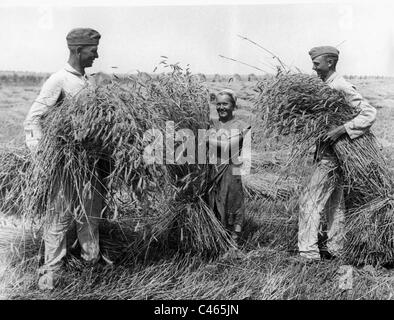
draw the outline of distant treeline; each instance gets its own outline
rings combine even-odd
[[[51,75],[48,73],[23,72],[19,71],[0,71],[0,84],[5,85],[40,85]],[[209,82],[240,82],[247,81],[251,82],[263,80],[268,77],[272,77],[272,74],[257,75],[252,73],[247,75],[233,74],[234,75],[212,74],[207,75],[200,73],[195,75],[199,80]],[[109,82],[115,77],[121,80],[125,80],[131,76],[137,76],[146,79],[155,79],[159,76],[157,73],[153,74],[142,72],[137,75],[135,74],[118,74],[112,75],[101,72],[92,75],[96,82]],[[377,76],[369,76],[345,75],[344,77],[349,80],[356,79],[380,79],[391,78],[393,77]]]
[[[362,76],[356,75],[345,75],[344,78],[347,79],[351,80],[352,79],[384,79],[390,79],[394,77],[382,76],[376,76],[366,75]]]
[[[22,72],[18,71],[17,72],[11,71],[0,71],[0,84],[9,85],[40,85],[51,75],[48,73]]]

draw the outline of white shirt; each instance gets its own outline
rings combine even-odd
[[[88,85],[88,80],[87,76],[80,73],[67,63],[64,68],[53,74],[46,80],[41,90],[39,95],[32,105],[24,122],[24,127],[26,135],[26,142],[29,147],[31,146],[35,147],[42,135],[42,129],[39,122],[40,116],[45,113],[48,109],[67,96],[74,96],[78,93],[85,87]]]
[[[360,109],[360,113],[353,119],[344,124],[346,131],[351,139],[354,139],[362,135],[365,131],[371,127],[374,122],[376,118],[376,109],[367,102],[356,89],[354,85],[347,81],[341,76],[336,72],[335,72],[324,82],[333,89],[343,92],[345,96],[347,102],[354,107]]]

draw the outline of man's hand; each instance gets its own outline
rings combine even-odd
[[[346,129],[345,129],[344,125],[343,125],[329,131],[323,138],[323,141],[332,144],[336,142],[342,135],[346,133]]]
[[[38,147],[39,141],[41,140],[32,138],[30,136],[26,136],[26,142],[25,140],[26,145],[32,154],[36,154]]]

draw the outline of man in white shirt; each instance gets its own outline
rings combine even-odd
[[[298,245],[300,255],[308,261],[318,261],[321,257],[318,245],[318,237],[321,215],[325,212],[327,216],[327,249],[321,252],[323,257],[330,258],[340,256],[344,245],[345,208],[342,184],[342,179],[337,170],[338,163],[331,147],[316,151],[317,167],[300,201]],[[355,139],[365,133],[374,123],[376,116],[376,109],[372,106],[357,92],[355,87],[336,72],[336,66],[340,52],[336,48],[328,46],[314,47],[309,51],[313,64],[313,69],[322,80],[330,87],[343,93],[348,103],[361,111],[355,118],[328,132],[324,140],[328,144],[333,144],[344,135],[348,135],[351,139]]]
[[[34,157],[40,140],[42,136],[42,129],[40,123],[40,116],[68,96],[75,96],[88,85],[88,79],[85,73],[85,68],[92,66],[94,60],[98,57],[97,48],[101,35],[95,30],[88,28],[77,28],[70,31],[66,38],[70,53],[68,62],[64,68],[53,74],[47,79],[42,88],[38,97],[31,107],[24,123],[24,127],[26,135],[26,143]],[[58,279],[63,258],[66,254],[67,250],[66,232],[74,221],[71,211],[72,196],[69,187],[67,186],[59,190],[54,201],[55,213],[53,219],[46,227],[44,232],[45,258],[44,264],[40,269],[41,276],[38,284],[40,289],[53,289]],[[99,261],[99,238],[98,227],[101,211],[103,207],[103,198],[100,192],[99,182],[95,181],[97,191],[84,199],[85,208],[88,213],[87,218],[77,222],[77,233],[81,248],[81,258],[92,263]]]

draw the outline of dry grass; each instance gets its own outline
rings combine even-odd
[[[27,187],[27,176],[30,164],[30,156],[26,147],[13,147],[9,146],[7,147],[3,147],[0,151],[0,197],[1,201],[0,208],[0,212],[6,215],[20,215],[24,204],[25,191]]]
[[[360,263],[369,264],[392,263],[394,248],[392,238],[394,231],[394,218],[390,195],[393,190],[392,178],[386,162],[374,136],[371,132],[367,132],[358,138],[353,140],[346,136],[339,139],[332,147],[339,161],[339,165],[346,193],[346,202],[348,210],[356,212],[347,216],[345,256],[350,263],[356,264]],[[280,74],[274,79],[260,83],[260,95],[256,101],[256,105],[265,121],[268,130],[272,133],[291,137],[293,145],[290,165],[296,160],[305,158],[312,146],[317,145],[321,150],[329,146],[321,142],[325,134],[332,129],[352,119],[359,111],[347,103],[342,93],[332,89],[324,84],[320,79],[306,74]],[[387,199],[387,205],[383,207],[375,204],[377,198]]]
[[[242,176],[243,187],[247,197],[253,199],[261,197],[264,198],[279,199],[284,200],[289,199],[294,192],[300,187],[295,179],[289,179],[284,177],[280,175],[271,174],[268,172],[261,172],[263,173],[258,173]]]
[[[74,256],[68,257],[64,268],[60,285],[53,292],[42,292],[37,289],[37,259],[14,260],[14,264],[3,267],[7,277],[1,278],[0,296],[7,299],[168,299],[172,300],[181,299],[304,299],[391,299],[394,291],[394,283],[391,270],[368,267],[353,270],[353,287],[351,291],[342,290],[339,284],[341,261],[329,262],[325,261],[312,265],[307,265],[294,261],[293,255],[276,247],[265,246],[260,248],[244,248],[239,252],[230,252],[213,261],[209,261],[190,255],[157,257],[153,260],[137,260],[126,265],[120,263],[114,267],[88,267]]]
[[[127,263],[120,260],[127,252],[132,252],[129,247],[121,247],[126,243],[125,238],[144,238],[144,229],[142,225],[136,228],[137,221],[132,220],[119,224],[103,224],[102,242],[112,253],[112,258],[117,261],[114,268],[91,268],[82,264],[80,260],[72,255],[68,257],[64,272],[64,278],[60,286],[53,292],[40,292],[37,287],[38,254],[41,243],[38,237],[33,252],[24,256],[6,249],[8,256],[1,254],[0,263],[0,296],[5,299],[179,299],[319,299],[392,299],[394,292],[393,272],[387,269],[369,266],[354,269],[353,290],[345,292],[338,287],[339,279],[338,270],[344,261],[325,262],[315,265],[307,266],[293,262],[294,252],[296,248],[297,222],[296,193],[287,202],[270,199],[251,199],[247,201],[247,219],[243,235],[244,243],[240,254],[226,254],[215,260],[208,260],[196,256],[176,255],[176,251],[158,252],[152,247],[146,256],[129,257]],[[282,150],[281,143],[274,143],[255,150],[259,153],[263,153],[265,157],[261,166],[254,169],[259,173],[265,170],[279,176],[290,150]],[[380,109],[375,127],[384,128],[384,132],[377,132],[378,139],[391,134],[390,118],[394,115],[393,109]],[[243,83],[223,83],[222,85],[253,96],[253,86],[248,87]],[[32,97],[15,117],[15,126],[21,128],[20,124],[33,98]],[[312,170],[309,166],[296,168],[296,177],[303,178]],[[369,82],[367,87],[377,93],[382,85]],[[0,248],[9,248],[10,244],[4,236]],[[11,140],[7,131],[0,131],[5,138],[2,142]],[[23,136],[23,132],[19,129],[12,134]],[[244,103],[247,109],[251,108],[246,99]],[[16,220],[16,228],[21,227]],[[16,233],[11,232],[13,240]],[[17,139],[16,144],[24,139]],[[110,245],[118,242],[115,247]]]
[[[193,132],[196,146],[198,142],[198,130],[209,128],[209,114],[208,93],[202,84],[187,71],[184,72],[178,65],[168,65],[173,71],[154,80],[150,78],[130,77],[129,81],[120,82],[115,79],[108,84],[99,84],[88,88],[75,98],[66,98],[61,104],[49,109],[40,119],[43,129],[43,138],[34,157],[27,156],[24,163],[15,163],[12,157],[5,158],[4,164],[16,165],[23,174],[11,178],[14,189],[9,190],[10,197],[22,197],[19,213],[25,217],[45,221],[53,215],[53,199],[61,189],[72,197],[72,211],[77,220],[87,214],[83,199],[94,191],[106,201],[105,218],[116,221],[127,216],[149,227],[148,240],[140,243],[135,250],[146,251],[152,242],[176,246],[179,251],[211,255],[218,254],[235,245],[204,200],[208,182],[210,165],[204,164],[167,164],[167,149],[163,149],[163,163],[147,163],[144,158],[144,152],[154,139],[145,137],[148,130],[158,130],[164,134],[168,122],[173,121],[175,130],[187,129]],[[121,200],[127,193],[126,208]],[[198,148],[193,158],[197,160]],[[180,143],[174,145],[176,151]]]

